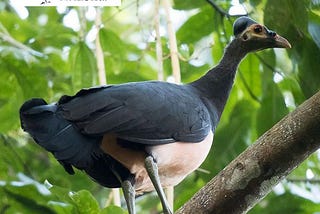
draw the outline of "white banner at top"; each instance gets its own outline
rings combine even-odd
[[[120,6],[121,4],[121,0],[11,0],[14,4],[22,6]]]

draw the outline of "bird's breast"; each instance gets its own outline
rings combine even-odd
[[[212,144],[213,138],[213,134],[211,131],[206,138],[201,142],[195,143],[181,142],[177,142],[169,144],[160,145],[152,146],[147,147],[147,152],[151,154],[155,159],[157,163],[159,171],[160,180],[163,187],[174,186],[181,182],[184,178],[199,167],[203,162],[207,156],[210,150]],[[149,178],[141,179],[135,184],[137,193],[142,192],[147,192],[153,190],[153,186]],[[139,174],[136,174],[136,178],[140,178]],[[145,172],[142,169],[142,176]]]
[[[141,194],[145,192],[149,192],[154,190],[153,186],[144,165],[144,161],[147,155],[147,153],[152,155],[155,159],[157,163],[161,183],[163,187],[174,186],[181,182],[185,177],[199,167],[205,159],[209,152],[213,141],[213,134],[211,131],[204,140],[196,143],[184,142],[178,142],[152,146],[147,146],[145,151],[138,151],[123,147],[117,143],[116,136],[112,135],[105,135],[101,147],[104,152],[110,155],[126,167],[131,173],[135,175],[135,184],[134,184],[137,194]]]

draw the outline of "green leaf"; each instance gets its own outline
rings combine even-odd
[[[29,178],[24,175],[20,174],[19,176],[22,181],[14,181],[6,184],[0,188],[4,188],[4,191],[9,200],[14,200],[13,204],[19,204],[17,211],[23,211],[19,208],[23,208],[24,213],[43,213],[54,214],[53,210],[47,207],[47,203],[53,198],[48,189],[43,185]]]
[[[113,205],[109,206],[105,208],[100,211],[100,214],[126,214],[127,212],[123,209],[122,208],[117,206],[111,206]]]
[[[70,197],[71,191],[69,189],[57,186],[58,185],[54,185],[49,188],[49,189],[52,194],[56,196],[58,200],[65,202],[71,203],[75,202]],[[48,180],[47,182],[49,183]]]
[[[200,12],[192,16],[181,26],[177,32],[177,38],[180,44],[181,43],[187,43],[187,44],[196,42],[205,36],[206,36],[213,32],[215,24],[214,21],[214,11],[211,7],[207,6],[209,7],[204,7]]]
[[[312,38],[318,47],[319,49],[320,47],[320,16],[317,15],[311,12],[309,12],[309,20],[310,20],[308,24],[308,30]]]
[[[210,153],[205,163],[200,167],[211,172],[211,174],[207,175],[204,174],[200,176],[207,181],[214,176],[213,175],[219,171],[238,155],[251,143],[251,129],[255,115],[256,109],[249,100],[242,100],[237,102],[232,111],[226,123],[219,125],[216,131],[214,139],[214,143],[211,149]]]
[[[266,85],[264,88],[261,104],[261,106],[258,110],[256,119],[257,129],[258,136],[262,135],[263,133],[269,129],[277,122],[281,119],[287,114],[288,114],[288,110],[285,104],[283,95],[282,94],[277,85],[271,80],[267,80],[264,77]]]
[[[101,28],[99,32],[99,36],[102,48],[104,52],[108,52],[110,55],[110,57],[116,58],[120,60],[124,60],[125,58],[126,48],[127,48],[122,39],[115,33],[111,30],[105,29],[107,28]]]
[[[46,96],[47,86],[47,81],[45,77],[45,74],[38,65],[34,64],[29,65],[22,61],[14,59],[13,56],[7,56],[0,59],[1,69],[1,76],[0,80],[1,88],[0,98],[3,102],[0,106],[0,119],[2,122],[0,125],[0,132],[4,133],[9,130],[16,128],[20,125],[19,122],[18,114],[20,106],[24,100],[33,97],[42,97]]]
[[[298,80],[293,77],[289,77],[287,78],[286,78],[278,84],[281,90],[281,91],[286,92],[290,92],[292,95],[294,99],[295,105],[297,106],[299,105],[306,99],[303,93],[299,84]]]
[[[294,44],[297,40],[298,42],[301,38],[301,31],[305,32],[307,31],[308,17],[306,5],[304,1],[296,0],[268,0],[264,12],[264,21],[266,25],[272,27],[272,30],[276,30],[279,34],[285,36],[288,40]],[[287,10],[283,10],[283,8],[290,8]]]
[[[284,213],[301,214],[314,213],[320,209],[320,208],[319,204],[317,204],[297,196],[287,193],[281,195],[277,195],[273,193],[272,193],[264,199],[260,204],[256,206],[249,212],[247,213],[252,214],[273,214]]]
[[[200,1],[188,0],[174,0],[173,4],[173,8],[179,10],[188,10],[198,8],[203,6],[207,4],[209,4],[204,1]]]
[[[70,196],[75,203],[75,204],[77,207],[79,214],[98,214],[100,211],[98,203],[96,200],[89,191],[85,190],[81,190],[75,193]]]
[[[261,93],[261,76],[260,67],[259,69],[260,64],[258,58],[253,54],[249,54],[241,63],[239,69],[237,77],[237,83],[239,87],[241,87],[242,91],[245,93],[246,97],[254,99],[256,99],[251,96],[259,97]]]
[[[72,82],[74,90],[77,91],[82,88],[87,87],[91,87],[92,85],[96,85],[97,79],[97,72],[96,61],[93,53],[84,42],[79,42],[71,48],[70,53],[69,62],[70,60],[70,69],[72,73]]]
[[[300,58],[299,65],[298,64],[299,71],[298,75],[301,88],[304,94],[307,98],[310,97],[320,89],[320,81],[319,68],[320,50],[311,39],[307,38],[306,37],[303,41],[303,50],[298,52]]]
[[[54,210],[56,214],[70,214],[75,213],[75,210],[73,206],[69,204],[61,202],[53,201],[49,201],[48,203],[48,207],[49,207],[53,210]]]

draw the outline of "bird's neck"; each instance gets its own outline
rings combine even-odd
[[[217,108],[218,114],[219,119],[221,115],[226,102],[229,96],[230,91],[233,85],[234,79],[238,66],[241,61],[245,56],[247,52],[245,52],[240,40],[234,39],[226,48],[223,56],[221,60],[218,65],[210,70],[202,77],[194,82],[190,83],[190,85],[198,89],[201,94],[201,96],[207,100]]]

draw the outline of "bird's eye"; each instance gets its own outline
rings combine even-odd
[[[260,26],[255,26],[254,28],[254,32],[257,33],[261,33],[262,31],[262,27]]]

